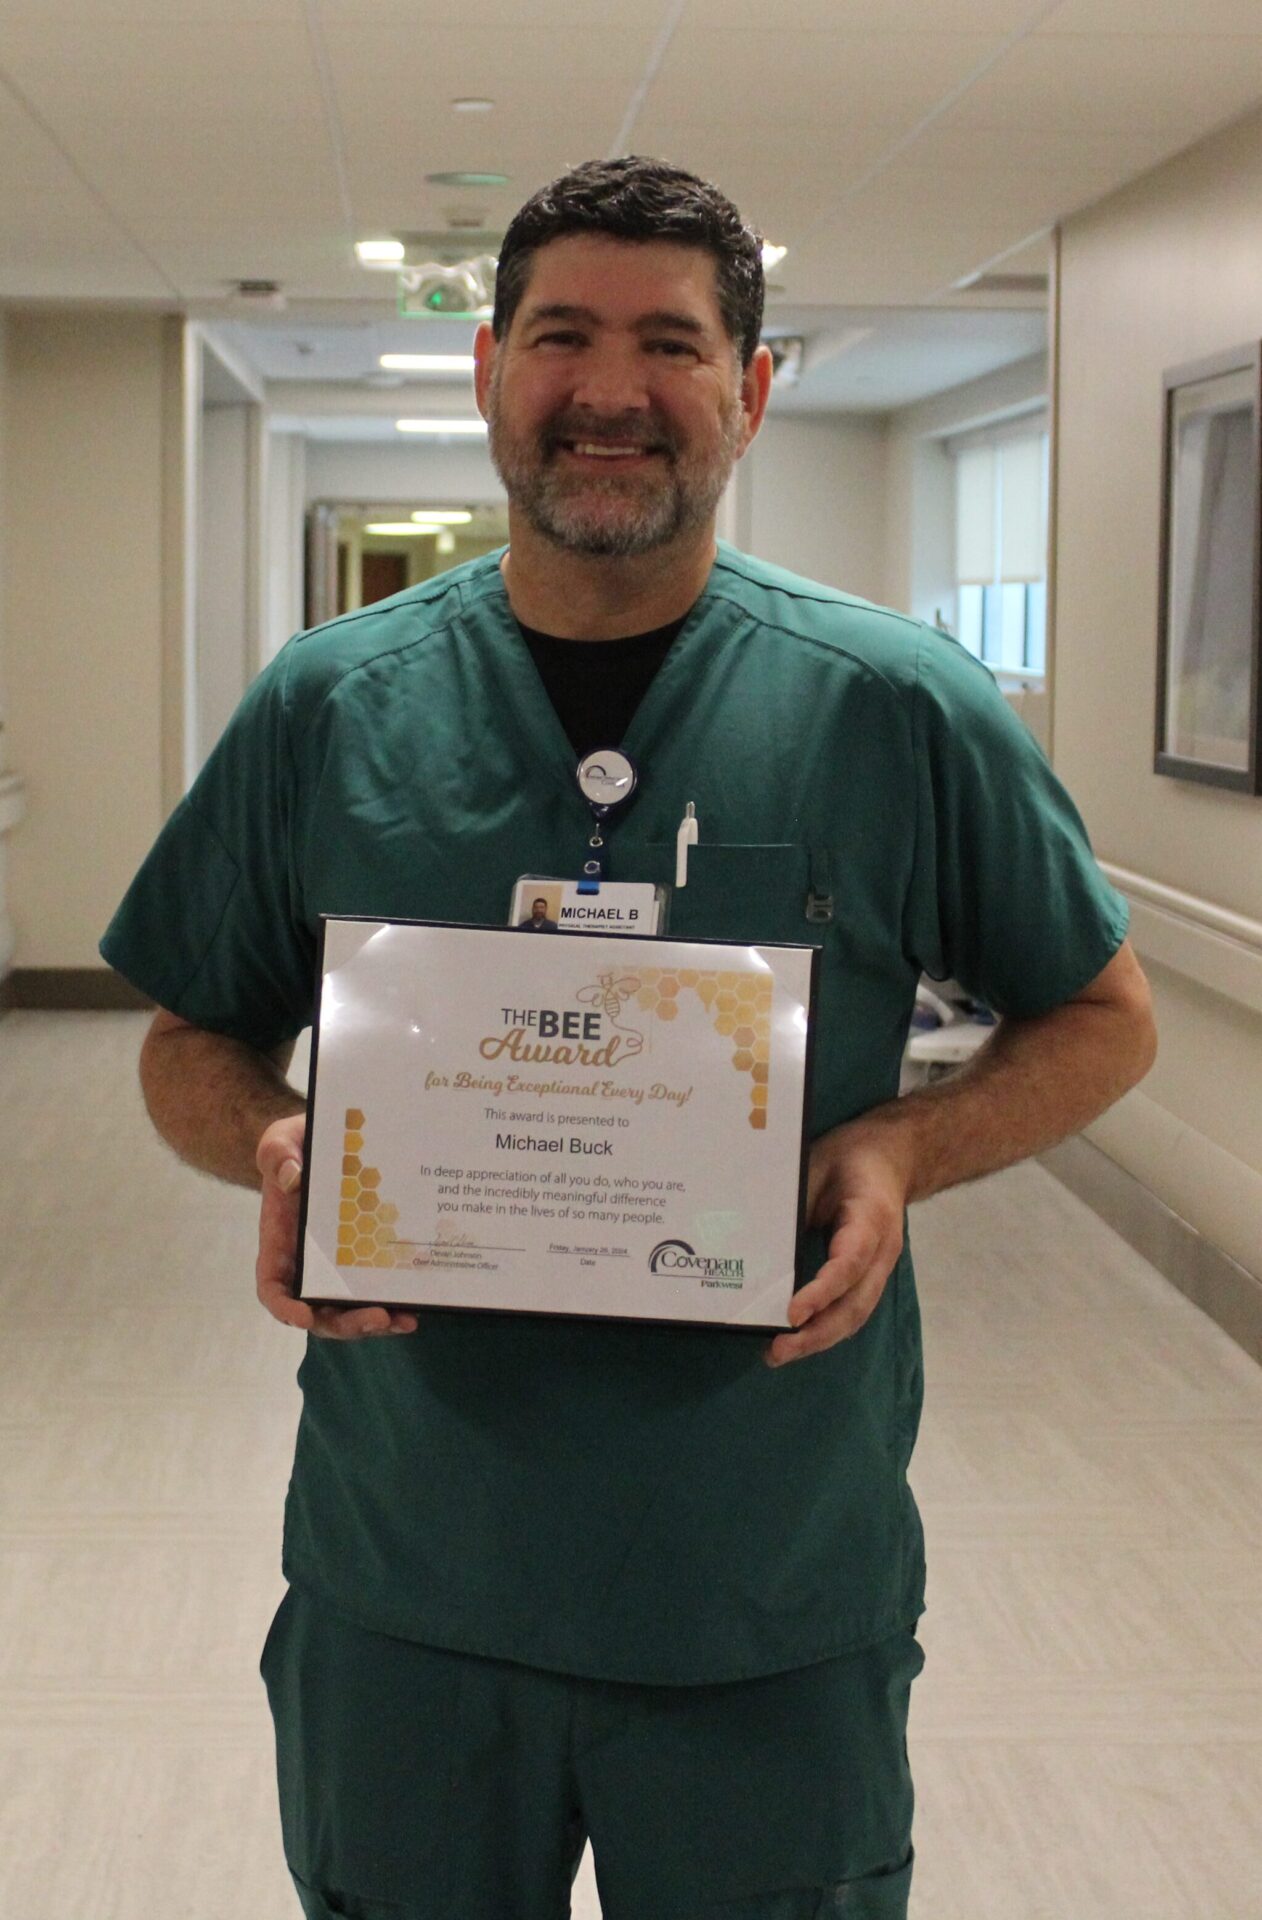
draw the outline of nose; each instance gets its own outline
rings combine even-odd
[[[650,403],[642,355],[637,343],[603,340],[584,354],[580,373],[573,392],[573,403],[597,414],[610,417],[649,409]]]

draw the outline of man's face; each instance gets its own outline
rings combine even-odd
[[[757,430],[766,401],[765,349],[744,372],[721,320],[715,288],[715,262],[706,252],[669,243],[627,243],[601,236],[565,236],[538,250],[525,293],[504,340],[495,344],[488,327],[478,330],[478,400],[489,422],[491,455],[513,505],[536,532],[564,550],[589,555],[625,556],[649,552],[710,524],[733,465]]]
[[[547,914],[547,902],[543,899],[537,899],[533,902],[532,909],[532,917],[537,921],[543,920]]]

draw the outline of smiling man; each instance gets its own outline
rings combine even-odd
[[[1154,1046],[1145,985],[1073,805],[981,666],[921,624],[715,546],[716,504],[763,418],[770,382],[758,238],[715,188],[662,163],[630,159],[580,167],[534,195],[512,223],[500,259],[494,322],[477,336],[477,391],[509,502],[509,549],[297,639],[259,679],[135,881],[102,950],[160,1004],[141,1061],[150,1113],[191,1163],[262,1190],[257,1292],[275,1319],[307,1333],[303,1412],[286,1516],[287,1593],[265,1647],[288,1860],[309,1920],[560,1920],[589,1835],[606,1920],[902,1920],[910,1891],[912,1794],[904,1742],[924,1591],[920,1527],[906,1477],[922,1402],[919,1325],[903,1216],[909,1202],[1015,1161],[1080,1127],[1144,1073]],[[694,801],[703,832],[671,911],[674,934],[819,946],[821,986],[810,1122],[809,1261],[785,1334],[375,1308],[316,1308],[291,1296],[305,1118],[279,1067],[311,1013],[316,927],[321,912],[502,924],[520,875],[573,872],[591,827],[573,773],[582,754],[617,743],[641,769],[635,806],[610,838],[613,877],[668,883],[680,815]],[[899,1101],[899,1063],[921,970],[962,980],[1003,1015],[992,1042],[957,1079]]]

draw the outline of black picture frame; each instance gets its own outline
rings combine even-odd
[[[1262,790],[1262,713],[1260,695],[1262,648],[1262,342],[1257,341],[1170,369],[1164,374],[1160,554],[1154,772],[1257,796]]]

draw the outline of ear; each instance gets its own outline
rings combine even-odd
[[[492,327],[489,323],[483,322],[478,326],[474,341],[474,382],[476,403],[480,412],[484,418],[488,417],[488,403],[497,347]]]
[[[744,416],[744,436],[740,450],[741,454],[745,452],[761,427],[767,408],[772,380],[773,362],[770,349],[764,345],[759,345],[741,376],[741,399]]]

